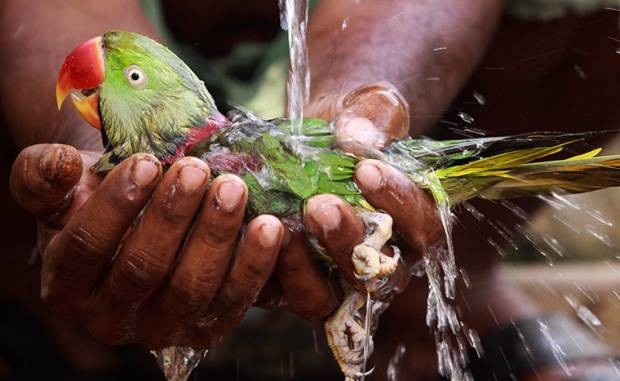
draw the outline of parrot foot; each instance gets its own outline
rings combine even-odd
[[[400,250],[394,246],[394,255],[391,257],[382,253],[381,248],[392,237],[392,217],[384,213],[373,213],[365,212],[360,215],[371,229],[371,233],[367,236],[363,242],[356,246],[353,250],[352,261],[355,268],[355,274],[358,279],[365,282],[376,279],[388,276],[396,270],[400,257]]]
[[[388,242],[392,234],[392,217],[384,213],[361,211],[360,214],[370,231],[365,240],[353,249],[352,260],[355,270],[355,276],[362,281],[367,292],[363,293],[354,289],[345,282],[342,283],[346,293],[344,301],[338,309],[325,323],[325,329],[328,344],[341,370],[345,376],[345,381],[353,381],[362,379],[373,371],[365,372],[366,362],[373,350],[373,335],[376,329],[379,315],[388,307],[392,296],[391,290],[382,290],[389,276],[396,271],[400,256],[400,251],[397,247],[393,247],[393,256],[384,255],[381,251],[382,247]]]
[[[340,368],[345,376],[345,380],[354,380],[364,375],[364,368],[366,357],[372,353],[373,344],[371,335],[366,330],[363,324],[363,319],[358,312],[363,309],[366,303],[366,296],[357,290],[350,290],[347,294],[342,304],[338,309],[325,323],[325,329],[327,341],[332,352]]]

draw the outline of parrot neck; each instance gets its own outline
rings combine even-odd
[[[205,123],[201,126],[195,127],[190,129],[186,136],[178,146],[174,153],[161,159],[162,163],[167,165],[171,164],[176,160],[184,156],[195,146],[209,139],[218,132],[230,125],[230,121],[223,115],[216,111],[215,113],[207,117]]]

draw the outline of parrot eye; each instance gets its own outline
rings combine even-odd
[[[147,80],[147,76],[141,68],[136,65],[130,65],[125,71],[125,75],[129,83],[134,87],[139,88],[143,88],[146,84]]]

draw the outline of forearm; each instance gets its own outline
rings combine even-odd
[[[56,1],[50,0],[27,3],[20,0],[6,0],[0,11],[0,49],[3,53],[3,58],[0,62],[0,97],[5,124],[18,148],[37,143],[52,142],[71,144],[82,149],[101,149],[98,131],[87,127],[71,107],[65,107],[58,113],[54,96],[56,77],[66,55],[80,42],[114,28],[131,30],[153,36],[155,31],[142,12],[138,1],[113,0],[109,1],[84,0],[80,1]]]
[[[377,81],[387,81],[396,86],[410,104],[411,118],[411,133],[420,133],[435,123],[457,94],[481,58],[501,15],[502,0],[440,0],[426,1],[394,0],[357,2],[353,0],[323,0],[313,14],[309,27],[308,44],[312,79],[311,104],[319,102],[324,98],[334,99],[361,85]]]

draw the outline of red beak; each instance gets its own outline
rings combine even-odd
[[[105,78],[105,71],[102,39],[100,36],[91,39],[81,44],[70,53],[66,58],[59,75],[56,86],[56,94],[57,104],[59,109],[68,95],[71,94],[73,103],[78,111],[85,120],[97,129],[101,128],[101,123],[98,110],[98,92],[99,86]]]

